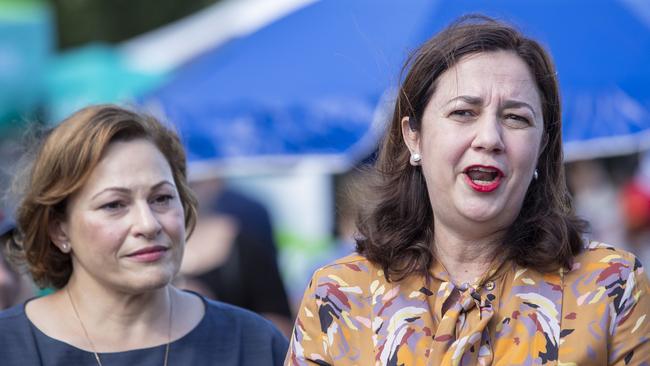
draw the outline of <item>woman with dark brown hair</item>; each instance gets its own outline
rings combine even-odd
[[[309,365],[643,365],[650,361],[650,302],[647,273],[632,254],[582,239],[586,224],[575,216],[565,184],[562,156],[560,100],[556,72],[549,56],[539,44],[508,25],[479,15],[460,19],[422,45],[409,60],[390,124],[374,167],[374,178],[358,221],[357,253],[317,270],[304,296],[285,365]]]
[[[186,240],[195,225],[197,203],[187,183],[185,153],[176,134],[152,117],[114,106],[107,105],[86,108],[74,114],[48,133],[36,154],[21,187],[24,191],[16,212],[16,231],[8,243],[12,258],[23,261],[38,286],[55,288],[53,294],[31,300],[0,313],[0,350],[2,366],[44,365],[281,365],[287,346],[286,339],[266,320],[250,312],[174,288],[170,283],[179,269]]]

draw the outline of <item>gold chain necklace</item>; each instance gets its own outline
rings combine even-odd
[[[79,315],[78,311],[74,302],[70,294],[68,286],[66,288],[66,292],[76,317],[79,322],[84,333],[85,337],[91,348],[96,361],[99,366],[103,366],[103,365],[94,345],[90,338],[88,333]],[[164,362],[163,365],[166,366],[168,365],[168,356],[170,347],[171,339],[172,318],[173,308],[173,302],[170,290],[168,288],[168,293],[170,306],[169,313],[168,338],[168,341],[165,348]]]

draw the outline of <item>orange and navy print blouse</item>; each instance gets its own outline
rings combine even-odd
[[[413,276],[398,282],[387,282],[381,269],[357,254],[345,257],[316,271],[304,296],[295,325],[285,365],[396,365],[466,366],[483,365],[515,366],[520,365],[594,366],[617,365],[650,366],[650,287],[646,270],[633,255],[624,251],[593,242],[577,257],[571,269],[546,274],[507,263],[489,275],[477,286],[455,286],[439,262],[434,265],[429,278]]]

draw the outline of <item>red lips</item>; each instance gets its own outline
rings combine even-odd
[[[485,193],[491,192],[497,189],[500,185],[504,174],[500,169],[492,166],[477,165],[473,165],[468,167],[464,170],[465,180],[472,189],[478,192]]]

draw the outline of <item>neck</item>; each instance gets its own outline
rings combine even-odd
[[[489,269],[492,264],[501,239],[503,235],[502,231],[489,232],[478,234],[459,231],[451,229],[450,227],[436,221],[434,228],[434,251],[437,259],[444,266],[452,280],[455,284],[468,283],[472,283],[477,279],[483,276]]]
[[[169,286],[137,294],[122,293],[111,291],[107,291],[97,286],[82,286],[73,277],[61,292],[64,302],[76,320],[75,324],[81,328],[81,322],[97,352],[113,352],[155,346],[169,342],[171,304],[175,291]],[[66,292],[70,294],[67,298]]]

